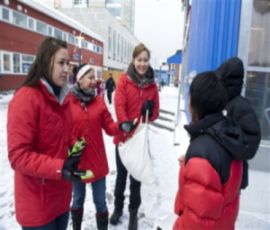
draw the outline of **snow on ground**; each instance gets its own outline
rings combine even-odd
[[[170,230],[175,217],[173,213],[174,200],[177,188],[179,165],[177,160],[180,155],[185,153],[189,141],[186,133],[181,126],[186,123],[185,114],[181,112],[181,124],[175,128],[176,132],[171,132],[154,126],[150,126],[151,152],[154,157],[154,167],[156,175],[155,183],[151,185],[142,185],[142,204],[139,211],[139,229],[144,230],[151,230],[156,229],[158,225],[164,230]],[[241,230],[249,230],[270,229],[270,201],[269,197],[270,191],[270,173],[250,170],[250,184],[247,190],[241,192],[241,204],[239,216],[236,225],[236,229]],[[7,107],[12,95],[5,95],[0,98],[0,166],[1,171],[0,190],[0,230],[19,230],[20,228],[15,219],[15,211],[13,203],[13,172],[9,164],[7,157],[6,125]],[[116,174],[115,155],[115,147],[112,142],[112,138],[104,135],[108,159],[110,167],[110,172],[107,178],[107,200],[109,211],[113,212],[113,194]],[[160,104],[161,109],[175,113],[177,106],[177,89],[172,87],[165,87],[160,94]],[[83,229],[88,230],[96,229],[94,206],[92,200],[91,188],[88,187],[85,205],[85,212],[83,225]],[[121,220],[121,224],[115,227],[110,225],[109,230],[122,230],[127,229],[128,220],[129,184],[127,184],[127,188],[125,193],[126,197],[124,214]],[[163,113],[159,114],[166,119],[164,120],[159,119],[157,123],[161,124],[174,129],[174,115]],[[114,116],[113,106],[108,107]],[[183,107],[183,101],[181,101],[181,107]],[[72,229],[70,223],[68,228]],[[180,143],[180,145],[175,145],[175,143]]]

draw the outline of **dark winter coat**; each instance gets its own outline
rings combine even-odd
[[[238,214],[239,204],[239,193],[242,175],[242,161],[235,160],[235,155],[242,154],[247,146],[245,138],[240,128],[231,120],[222,116],[221,114],[207,115],[204,119],[186,127],[191,137],[190,145],[187,151],[185,162],[181,164],[179,179],[179,188],[175,203],[175,213],[179,216],[174,225],[174,230],[190,229],[195,230],[221,230],[234,229],[234,225]]]
[[[61,105],[56,99],[48,90],[44,83],[39,82],[38,87],[23,87],[17,91],[9,105],[8,112],[8,123],[7,127],[8,141],[8,156],[12,167],[15,171],[15,208],[17,221],[23,226],[40,226],[48,223],[60,215],[68,211],[70,206],[71,196],[71,183],[63,180],[61,174],[64,161],[67,157],[70,144],[71,123],[70,108],[66,100]]]
[[[153,100],[154,104],[153,114],[148,120],[153,121],[158,118],[159,112],[159,98],[157,86],[154,80],[154,75],[147,76],[152,79],[151,83],[147,84],[141,85],[135,82],[127,73],[124,73],[120,76],[115,93],[115,108],[117,119],[119,123],[126,121],[132,121],[136,118],[139,120],[143,103],[147,100]],[[126,142],[124,141],[134,133],[132,132],[129,134],[123,133],[114,137],[114,143],[117,144],[120,142]]]
[[[248,147],[246,152],[241,155],[237,155],[235,159],[244,160],[244,165],[243,178],[241,188],[247,187],[248,183],[248,165],[247,160],[252,159],[255,155],[258,149],[261,137],[260,125],[257,117],[248,100],[240,95],[241,93],[243,83],[244,73],[243,63],[239,58],[235,57],[230,59],[220,66],[217,70],[219,77],[226,89],[229,100],[226,106],[227,115],[239,123],[240,126],[247,138],[248,142]]]
[[[114,81],[112,77],[109,77],[106,82],[105,87],[107,91],[113,92],[115,89],[115,85]]]
[[[102,178],[108,174],[109,169],[108,164],[102,132],[104,129],[106,133],[111,136],[121,133],[118,127],[118,123],[113,121],[104,101],[102,97],[100,96],[95,97],[95,98],[83,107],[78,99],[71,93],[68,98],[71,106],[72,116],[72,140],[74,141],[84,136],[87,144],[82,154],[81,159],[79,166],[79,169],[84,170],[92,170],[94,174],[94,178],[84,181],[87,182],[91,182],[96,181]]]

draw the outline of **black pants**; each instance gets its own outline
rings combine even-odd
[[[109,103],[110,105],[112,101],[112,95],[113,91],[109,90],[107,90],[107,96]]]
[[[127,173],[128,173],[120,158],[118,148],[118,146],[116,146],[116,159],[117,173],[115,189],[114,193],[115,199],[115,208],[119,210],[122,210],[124,205],[124,199],[125,199],[124,195],[125,187],[126,187]],[[140,191],[141,183],[133,178],[134,177],[130,176],[130,199],[129,210],[136,211],[137,211],[141,203],[141,196]]]

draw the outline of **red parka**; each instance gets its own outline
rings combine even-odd
[[[221,184],[220,177],[215,170],[206,159],[200,158],[192,158],[186,165],[182,162],[179,177],[179,191],[178,191],[175,203],[175,213],[179,215],[173,229],[176,230],[233,230],[239,208],[239,192],[242,175],[242,161],[233,161],[231,165],[230,177],[224,185]]]
[[[136,118],[140,119],[142,104],[147,100],[154,100],[154,106],[153,113],[149,120],[153,121],[158,118],[159,114],[159,98],[157,86],[155,82],[151,84],[146,85],[143,87],[141,87],[130,78],[127,73],[123,73],[119,78],[115,93],[115,98],[114,100],[117,119],[119,123],[126,121],[132,121]],[[130,134],[122,133],[114,137],[114,143],[117,144],[121,142],[126,142],[124,141],[134,133],[132,131]]]
[[[117,123],[113,121],[104,101],[100,95],[96,97],[84,107],[82,106],[80,101],[71,93],[68,99],[71,105],[72,117],[72,137],[73,141],[83,137],[85,138],[87,144],[82,154],[81,159],[79,166],[79,169],[84,170],[92,170],[94,174],[94,178],[84,181],[87,182],[92,182],[100,179],[107,175],[109,170],[107,158],[103,139],[102,130],[104,129],[107,134],[111,136],[115,135],[120,133]]]
[[[220,114],[211,114],[202,119],[197,122],[185,127],[188,131],[191,137],[191,141],[186,155],[185,162],[182,162],[179,177],[179,189],[176,197],[175,206],[175,213],[179,216],[174,225],[174,230],[233,230],[235,224],[239,208],[239,194],[243,168],[243,162],[235,160],[235,156],[246,150],[246,142],[241,130],[234,122]]]
[[[67,158],[70,139],[71,122],[70,109],[66,100],[61,105],[47,89],[43,83],[39,82],[38,87],[23,87],[17,91],[9,105],[8,112],[8,123],[7,127],[8,141],[8,154],[11,165],[15,172],[15,205],[17,221],[23,226],[40,226],[48,223],[65,212],[69,211],[71,196],[71,183],[63,180],[61,175],[64,159]]]

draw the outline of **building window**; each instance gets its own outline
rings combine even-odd
[[[40,21],[36,21],[36,31],[44,35],[47,35],[47,24],[44,23]]]
[[[67,41],[67,33],[63,32],[62,36],[63,36],[62,40],[63,38],[63,41]]]
[[[33,30],[35,30],[35,20],[32,18],[28,17],[28,29]]]
[[[52,37],[54,36],[53,30],[54,31],[52,26],[48,26],[48,35]]]
[[[10,13],[9,9],[3,7],[2,10],[2,19],[6,21],[10,21]]]
[[[124,40],[122,37],[121,42],[121,62],[123,62],[124,52]]]
[[[106,4],[120,4],[121,2],[121,0],[106,0]]]
[[[60,30],[55,28],[54,33],[55,38],[61,39],[62,41],[63,37],[62,39],[63,35],[63,32]]]
[[[13,11],[13,22],[14,24],[19,26],[22,27],[27,28],[27,16],[23,14],[16,11]]]
[[[108,58],[110,59],[112,55],[111,56],[112,52],[112,31],[111,27],[108,27]]]
[[[248,57],[247,75],[246,82],[246,93],[245,93],[258,117],[261,127],[261,133],[262,139],[267,146],[270,146],[270,125],[265,114],[267,109],[270,108],[270,58],[269,54],[270,50],[270,32],[269,28],[270,22],[270,10],[268,1],[254,0],[253,3],[253,9],[251,21],[251,26],[249,44],[249,50],[247,51]]]
[[[26,73],[28,73],[31,66],[34,60],[34,56],[28,55],[24,55],[23,53],[22,58],[22,63],[21,67],[22,69],[22,73],[28,74]]]
[[[16,53],[13,53],[13,73],[18,73],[22,72],[20,70],[20,65],[21,67],[20,62],[20,54]]]
[[[113,60],[117,59],[116,58],[116,31],[114,31],[113,34]]]
[[[121,39],[120,34],[118,34],[117,45],[117,61],[120,61],[120,50],[121,46],[120,43]]]
[[[9,53],[4,53],[3,51],[3,72],[11,72],[11,54]]]
[[[73,0],[73,6],[76,7],[87,7],[88,5],[88,0]]]
[[[68,42],[72,44],[75,44],[76,41],[74,40],[76,40],[74,35],[70,34],[68,34]]]

